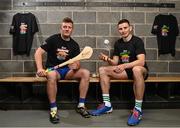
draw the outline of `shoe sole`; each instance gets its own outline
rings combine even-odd
[[[58,124],[60,122],[58,121],[49,121],[53,124]]]
[[[135,126],[139,124],[141,122],[134,124],[129,124],[127,123],[128,126]]]
[[[127,123],[128,126],[134,126],[138,125],[141,121],[142,119],[137,123],[133,124],[129,124]]]

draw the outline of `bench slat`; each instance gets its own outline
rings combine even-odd
[[[45,77],[8,77],[0,79],[0,82],[45,82],[47,81]],[[148,77],[148,79],[144,82],[148,83],[146,82],[180,82],[180,76],[178,77],[166,77],[162,76],[164,77]],[[133,82],[133,80],[111,80],[112,83],[117,82]],[[90,80],[91,83],[95,83],[99,82],[99,78],[97,78],[91,77]],[[69,83],[72,82],[79,82],[76,80],[59,80],[59,82]]]

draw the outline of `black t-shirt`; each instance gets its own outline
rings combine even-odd
[[[171,53],[172,56],[175,56],[175,48],[176,36],[177,36],[179,32],[178,25],[176,17],[170,14],[171,15],[166,15],[160,14],[156,16],[152,27],[151,33],[157,35],[157,39],[159,55],[162,54],[166,54]]]
[[[30,55],[30,51],[32,46],[33,38],[34,35],[37,31],[38,33],[38,26],[34,14],[30,13],[18,13],[14,15],[13,18],[11,26],[9,33],[13,35],[13,51],[14,55],[22,55],[26,54],[28,56]]]
[[[124,42],[122,38],[116,41],[114,45],[114,51],[113,55],[115,56],[119,56],[119,64],[128,63],[132,62],[133,61],[137,60],[137,55],[140,54],[146,54],[143,41],[139,37],[133,36],[132,36],[131,40],[127,42]],[[146,63],[144,66],[147,67]]]
[[[53,35],[46,39],[42,46],[40,47],[43,49],[47,52],[47,58],[46,65],[47,69],[48,67],[52,67],[62,63],[76,56],[80,53],[80,48],[77,42],[75,42],[71,37],[69,41],[67,41],[63,40],[60,34],[57,34]],[[65,58],[60,57],[57,53],[61,50],[65,51],[65,52],[69,55]]]

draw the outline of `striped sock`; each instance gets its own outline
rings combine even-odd
[[[135,108],[141,112],[142,110],[142,100],[135,100]]]
[[[85,107],[85,98],[79,98],[79,102],[78,107]]]
[[[111,107],[110,98],[109,94],[104,94],[102,95],[103,97],[103,101],[105,104],[105,106],[110,107]]]

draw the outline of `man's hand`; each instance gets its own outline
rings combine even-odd
[[[102,53],[100,53],[99,58],[99,59],[104,61],[108,61],[108,58],[110,58],[106,55]]]
[[[36,74],[37,76],[42,77],[46,76],[46,73],[44,69],[39,69]]]
[[[114,72],[118,73],[122,73],[125,69],[125,65],[123,64],[119,64],[121,65],[117,65],[114,70]]]

